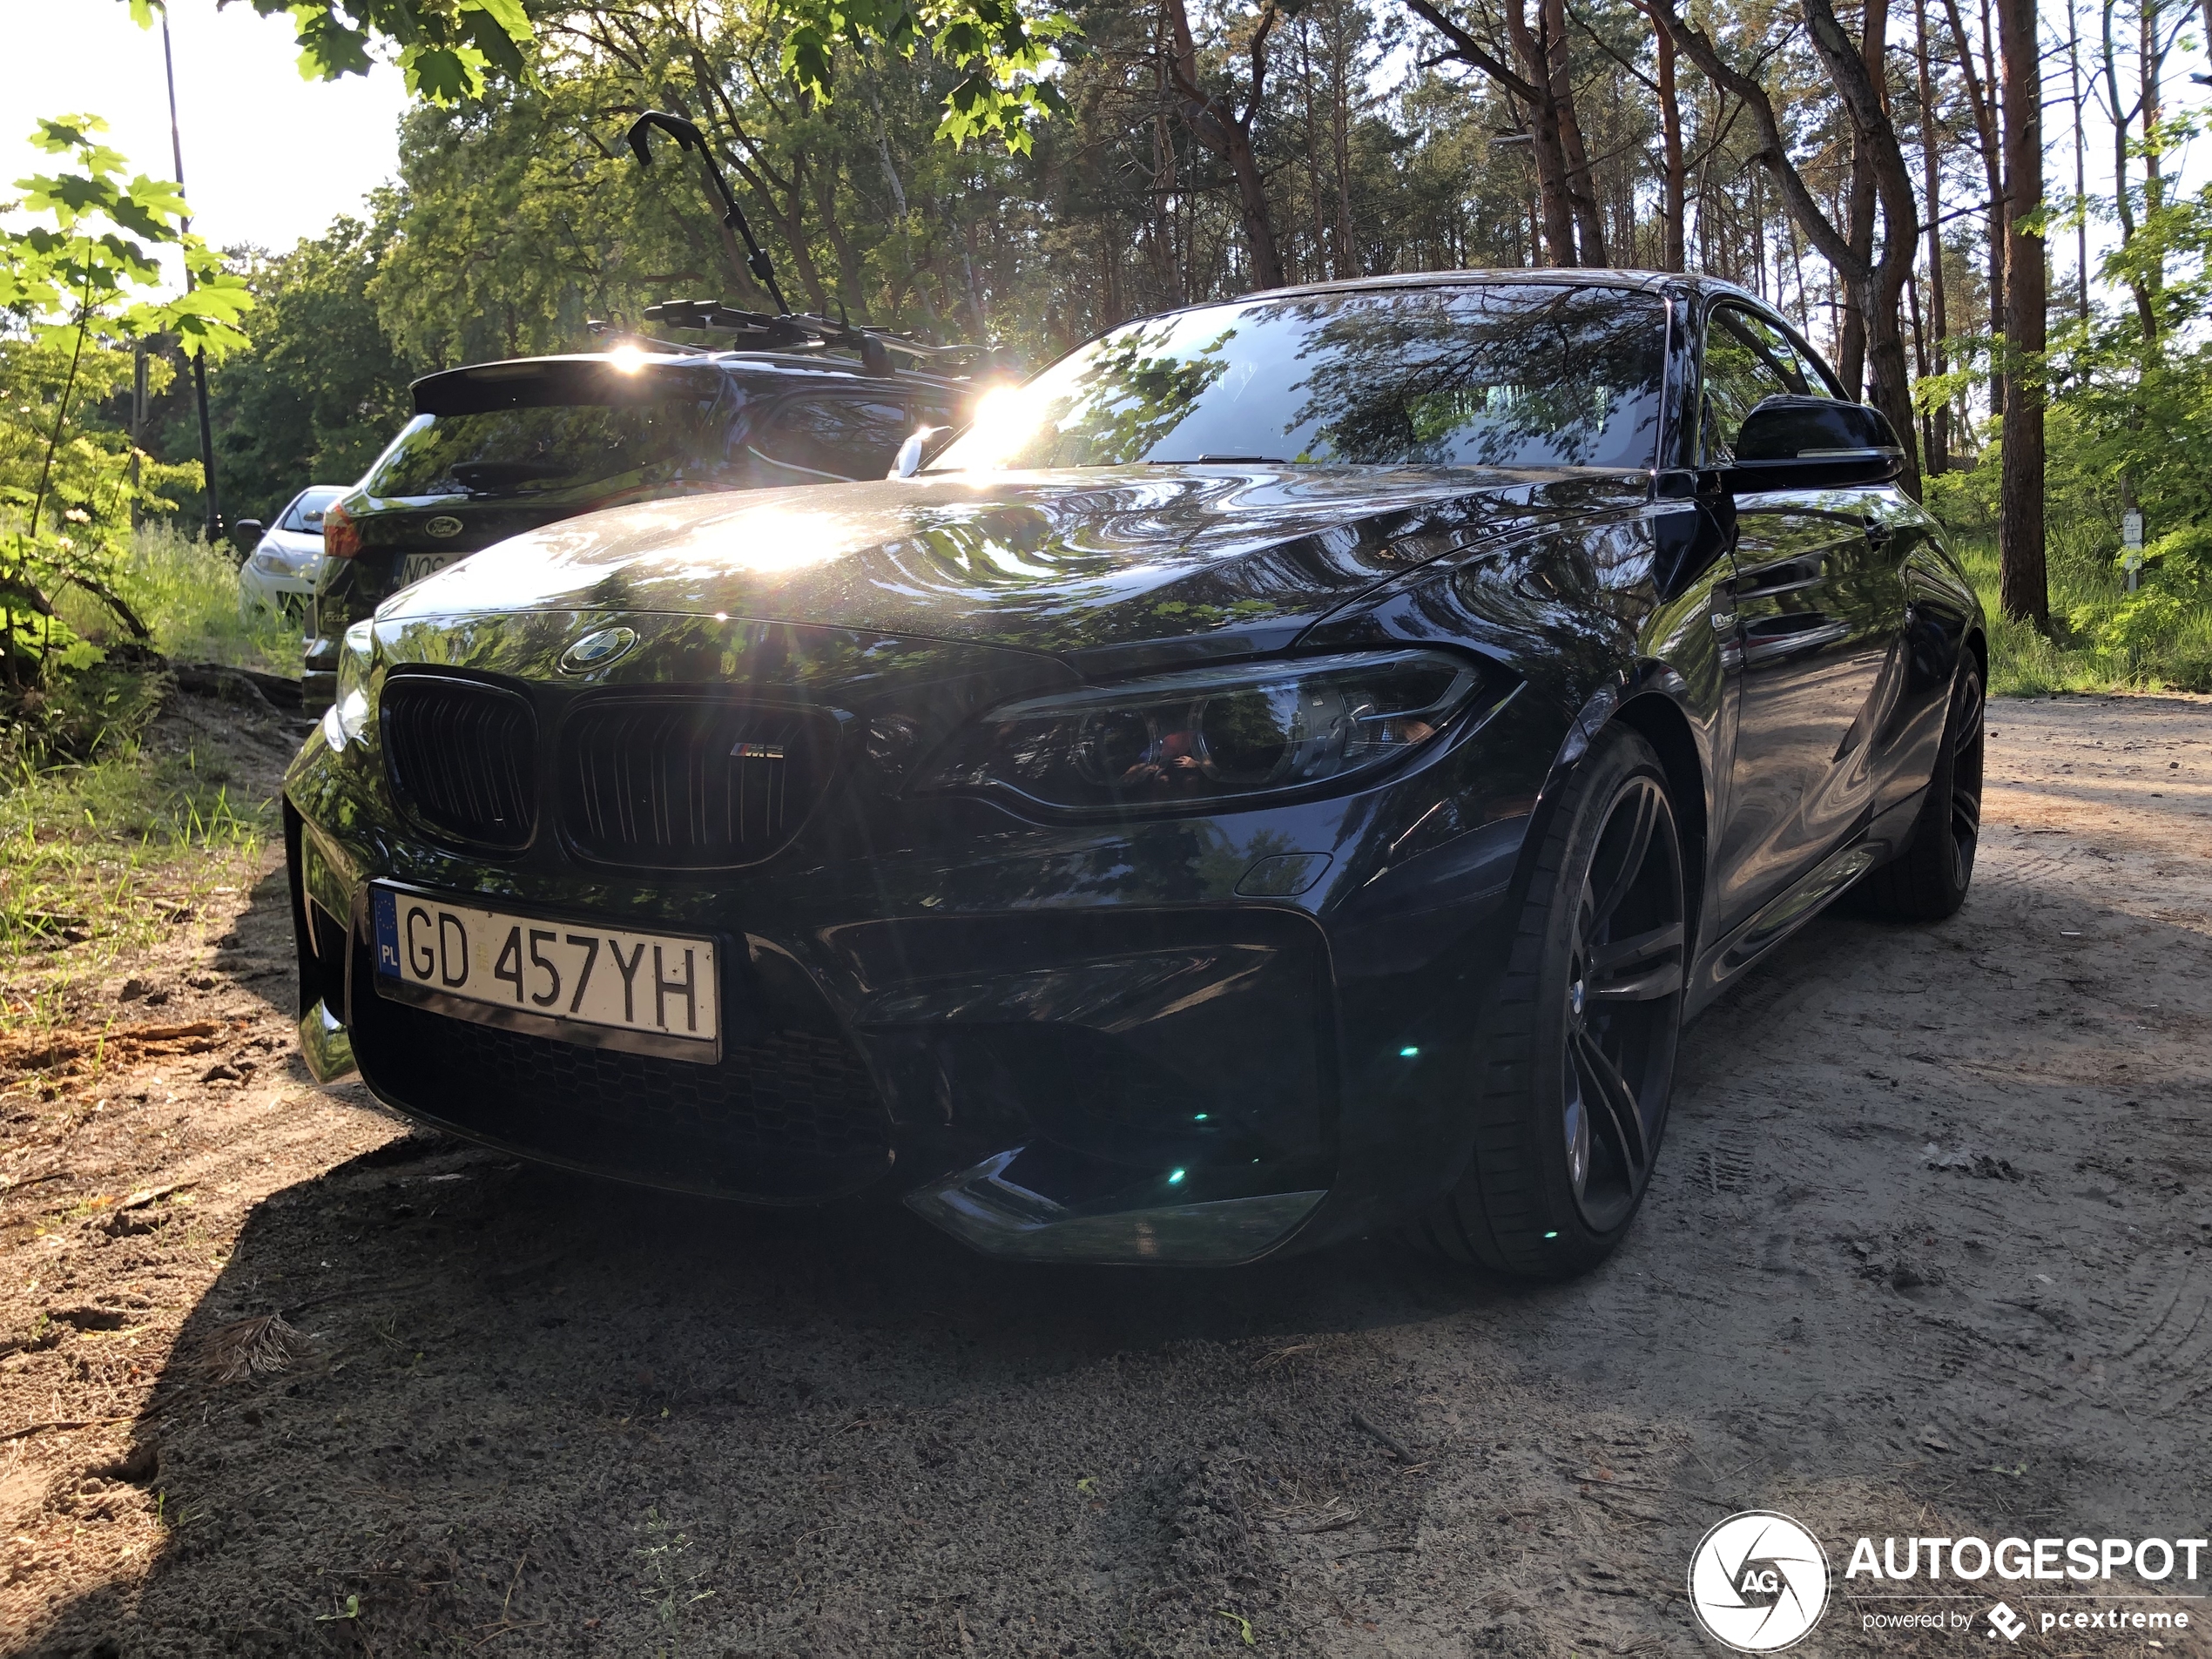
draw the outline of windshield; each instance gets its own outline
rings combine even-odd
[[[475,413],[416,415],[365,477],[362,487],[371,496],[415,497],[461,495],[480,497],[533,497],[583,493],[595,499],[644,491],[664,493],[690,487],[722,489],[739,482],[740,459],[732,446],[732,421],[717,397],[672,396],[661,401],[525,406]]]
[[[1082,347],[1026,384],[986,397],[971,428],[933,461],[930,469],[1035,469],[1207,461],[1366,465],[1648,468],[1656,459],[1668,319],[1660,298],[1615,288],[1487,283],[1481,286],[1359,292],[1209,307],[1130,324]]]
[[[280,530],[300,533],[320,533],[325,510],[330,503],[347,493],[347,486],[312,487],[300,495],[282,516],[277,526]]]

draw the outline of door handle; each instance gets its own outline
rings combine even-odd
[[[1870,517],[1865,522],[1865,537],[1870,545],[1878,550],[1886,548],[1894,540],[1895,533],[1890,525],[1880,520]]]

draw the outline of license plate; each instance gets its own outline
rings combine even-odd
[[[400,559],[399,581],[401,586],[410,585],[434,574],[453,562],[457,556],[450,553],[410,553],[402,555]]]
[[[379,991],[455,1015],[570,1041],[711,1062],[719,1058],[719,1001],[715,942],[708,938],[630,930],[591,921],[520,915],[381,886],[371,887]]]

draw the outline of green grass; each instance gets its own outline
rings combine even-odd
[[[298,627],[260,610],[246,619],[239,615],[238,570],[229,551],[184,533],[173,520],[150,521],[132,534],[131,550],[118,585],[151,631],[154,647],[174,662],[216,662],[297,676],[300,671],[301,642]],[[120,635],[113,618],[86,595],[69,590],[57,604],[61,616],[79,635],[104,645],[117,644]]]
[[[2032,696],[2067,692],[2146,691],[2169,689],[2212,692],[2212,604],[2174,604],[2146,623],[2123,628],[2117,620],[2128,597],[2122,576],[2114,566],[2109,530],[2096,523],[2055,523],[2049,535],[2047,560],[2053,637],[2004,617],[1999,603],[1997,539],[1991,530],[1953,532],[1952,543],[1979,592],[1990,622],[1990,691],[1996,695]]]
[[[200,909],[214,888],[252,881],[273,821],[273,803],[237,795],[228,759],[200,749],[170,753],[144,740],[159,707],[166,677],[136,664],[101,663],[19,696],[0,741],[0,1030],[51,1024],[64,1016],[73,985],[105,969],[122,951],[154,941]]]
[[[0,959],[11,964],[7,991],[0,993],[0,1031],[54,1017],[67,981],[101,969],[122,951],[163,937],[202,906],[213,889],[251,880],[271,826],[271,804],[239,799],[221,761],[196,752],[159,756],[129,740],[97,759],[37,766],[19,758],[0,782]],[[19,970],[37,953],[71,947],[68,972],[37,988]]]

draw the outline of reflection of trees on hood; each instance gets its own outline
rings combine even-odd
[[[1649,402],[1637,430],[1648,432],[1655,421],[1664,341],[1664,314],[1656,301],[1609,289],[1525,289],[1402,293],[1291,307],[1313,327],[1300,356],[1313,365],[1302,384],[1308,395],[1284,429],[1312,426],[1305,458],[1371,464],[1509,465],[1534,441],[1541,441],[1554,465],[1612,464],[1628,435],[1608,430],[1623,404]]]
[[[1176,346],[1177,319],[1170,318],[1121,330],[1081,368],[1066,394],[1048,408],[1037,436],[1014,463],[1024,466],[1075,466],[1115,462],[1143,456],[1177,425],[1203,393],[1221,379],[1229,367],[1224,350],[1238,332],[1232,324],[1195,351]],[[1073,407],[1081,412],[1056,429]]]

